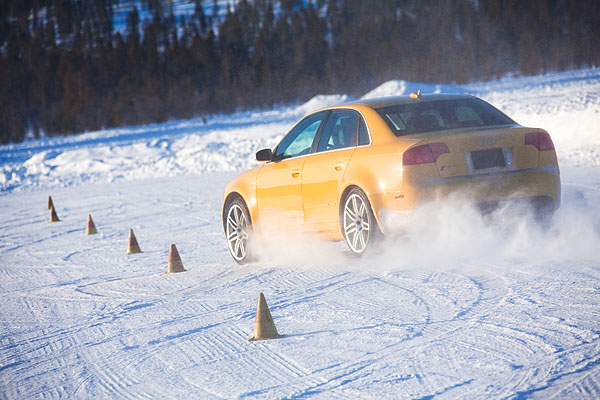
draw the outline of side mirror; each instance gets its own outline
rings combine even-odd
[[[272,161],[273,155],[272,150],[267,148],[268,149],[263,149],[258,151],[256,154],[256,160],[259,161]]]

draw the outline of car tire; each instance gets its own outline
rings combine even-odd
[[[253,259],[251,249],[253,228],[248,210],[243,200],[238,197],[227,203],[225,211],[223,215],[223,224],[229,251],[236,262],[241,265],[248,263]]]
[[[553,217],[557,209],[555,205],[554,201],[551,197],[547,197],[539,197],[532,199],[531,203],[533,207],[534,217],[535,222],[542,228],[545,230],[549,229],[552,223]]]
[[[356,255],[361,255],[371,246],[379,232],[379,228],[373,213],[368,199],[362,190],[358,188],[353,188],[343,200],[340,213],[342,233],[351,252]]]

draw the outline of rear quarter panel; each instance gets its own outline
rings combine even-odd
[[[406,184],[403,179],[402,155],[405,150],[414,145],[421,143],[426,143],[424,139],[399,138],[395,136],[377,112],[369,107],[358,107],[366,122],[371,138],[371,144],[367,146],[358,146],[354,152],[340,186],[340,197],[352,186],[359,187],[367,196],[379,224],[379,212],[385,205],[384,197],[391,196],[405,188]]]

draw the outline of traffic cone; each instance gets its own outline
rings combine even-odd
[[[167,273],[171,273],[184,272],[186,271],[183,266],[183,264],[180,257],[176,247],[175,244],[171,244],[169,255],[169,259]]]
[[[277,330],[274,323],[263,293],[260,293],[259,296],[256,317],[254,326],[253,337],[249,341],[263,340],[280,338],[283,336],[278,334]]]
[[[140,253],[141,253],[141,250],[138,243],[136,238],[132,229],[130,229],[129,234],[129,241],[127,250],[127,254]]]
[[[52,205],[51,208],[50,222],[59,222],[60,220],[55,210],[54,205]]]
[[[89,213],[88,218],[86,231],[85,233],[86,235],[97,234],[97,231],[91,216]]]
[[[47,209],[50,210],[54,207],[53,202],[51,196],[48,197],[47,205]]]

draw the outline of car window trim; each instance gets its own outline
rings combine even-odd
[[[308,155],[317,153],[317,151],[318,145],[320,141],[325,127],[331,115],[333,110],[326,110],[326,115],[324,119],[322,120],[321,125],[315,137],[309,153],[310,154]]]
[[[369,125],[367,122],[367,120],[361,110],[358,109],[353,107],[342,107],[338,108],[335,108],[331,110],[351,110],[357,112],[362,119],[367,129],[367,133],[369,138],[369,142],[368,144],[360,145],[358,143],[359,139],[358,135],[358,131],[359,127],[357,127],[357,144],[356,148],[363,147],[367,147],[373,144],[372,137]]]
[[[277,162],[294,158],[305,157],[314,154],[321,154],[334,151],[345,150],[352,148],[359,148],[371,146],[373,143],[371,131],[364,114],[359,109],[352,107],[338,107],[330,109],[316,111],[303,117],[290,129],[273,150],[273,154],[275,154],[278,147],[285,137],[303,121],[307,118],[320,113],[324,113],[326,114],[323,119],[315,137],[309,153],[303,155],[285,158],[268,162],[268,163]],[[369,144],[358,145],[358,128],[357,131],[357,146],[328,150],[324,152],[317,152],[316,148],[321,137],[323,130],[333,110],[349,110],[357,112],[364,123],[366,127],[369,140]]]
[[[330,152],[334,151],[345,150],[352,148],[368,147],[373,144],[371,132],[369,126],[363,113],[358,109],[351,107],[337,107],[327,110],[330,113],[325,117],[328,119],[333,111],[341,110],[344,111],[344,110],[353,111],[357,113],[359,118],[361,118],[366,127],[369,140],[368,144],[359,145],[359,137],[360,121],[358,121],[356,133],[356,145],[354,146],[328,150],[320,152],[316,151],[323,130],[327,122],[326,118],[323,121],[318,133],[319,137],[313,144],[314,149],[311,149],[311,152],[308,154],[321,154]]]
[[[357,120],[356,130],[355,133],[356,145],[328,150],[318,152],[318,146],[320,143],[321,137],[325,127],[328,121],[324,121],[323,129],[321,130],[319,140],[315,142],[314,151],[315,154],[318,153],[320,154],[337,150],[341,150],[358,147],[359,137],[360,122],[361,114],[357,112],[357,110],[350,108],[337,108],[329,110],[328,120],[335,111],[348,111],[352,112],[356,114]]]
[[[329,116],[330,110],[321,110],[307,115],[300,119],[284,136],[273,150],[273,154],[275,155],[279,147],[285,138],[304,121],[309,118],[318,114],[322,113],[326,114],[321,121],[319,128],[316,133],[310,148],[311,149],[308,154],[306,154],[277,159],[274,159],[270,162],[278,162],[291,159],[311,155],[315,144],[315,140],[319,137],[322,130],[324,126],[324,123]]]

